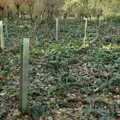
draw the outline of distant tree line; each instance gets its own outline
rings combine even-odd
[[[0,19],[4,20],[4,18],[12,19],[16,19],[23,18],[21,19],[29,18],[33,21],[37,21],[41,22],[44,21],[48,22],[52,21],[55,17],[61,17],[64,19],[65,19],[70,16],[72,16],[76,18],[77,19],[82,19],[85,17],[90,19],[93,17],[98,19],[99,21],[100,16],[102,16],[107,13],[119,13],[120,11],[120,0],[0,0]]]

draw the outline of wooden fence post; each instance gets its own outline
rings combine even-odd
[[[20,86],[20,108],[22,112],[25,112],[27,107],[28,99],[28,85],[29,87],[28,83],[29,85],[28,79],[29,65],[29,43],[30,39],[28,38],[24,38],[21,43],[21,71]]]
[[[59,37],[59,20],[60,19],[56,18],[56,41],[58,41]]]
[[[5,48],[5,43],[3,33],[3,21],[0,21],[0,46],[2,50]]]

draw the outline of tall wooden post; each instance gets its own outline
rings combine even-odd
[[[25,112],[27,107],[28,99],[28,85],[29,87],[28,82],[29,84],[28,79],[29,65],[29,38],[24,38],[21,43],[21,72],[20,87],[20,108],[22,112]]]
[[[5,29],[6,39],[8,39],[9,38],[8,33],[8,21],[6,17],[5,19]]]
[[[59,37],[59,20],[60,19],[56,18],[56,41],[58,41]]]
[[[84,33],[83,46],[85,47],[86,40],[87,38],[87,25],[88,23],[87,18],[84,18],[85,22],[85,28]]]
[[[0,46],[2,50],[5,48],[5,43],[3,33],[3,21],[0,21]]]

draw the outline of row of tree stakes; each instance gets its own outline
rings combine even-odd
[[[28,80],[29,68],[29,48],[30,38],[23,38],[20,43],[22,44],[20,44],[21,46],[21,68],[20,83],[20,97],[19,95],[20,101],[20,110],[23,112],[25,112],[27,108],[28,102],[28,92],[29,80],[28,82],[29,78]],[[0,46],[2,50],[3,52],[5,47],[5,42],[3,28],[3,21],[0,21]],[[59,37],[59,20],[60,19],[56,18],[56,41],[58,41]],[[87,25],[87,21],[86,19],[85,26],[85,36],[83,42],[84,45],[85,43],[86,35]]]

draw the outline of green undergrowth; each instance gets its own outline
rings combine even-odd
[[[0,116],[8,120],[30,120],[33,118],[36,120],[41,116],[45,115],[48,119],[53,120],[55,117],[55,120],[67,120],[68,118],[72,119],[74,117],[75,120],[116,120],[119,115],[119,111],[120,103],[119,105],[120,83],[120,54],[119,37],[118,33],[116,33],[119,28],[119,24],[113,22],[109,25],[105,22],[101,23],[99,31],[99,37],[96,37],[97,31],[97,27],[98,28],[94,22],[88,23],[88,31],[86,43],[86,47],[82,46],[84,34],[83,23],[80,27],[78,22],[71,20],[64,23],[64,21],[60,21],[62,25],[60,27],[60,40],[55,42],[54,37],[55,29],[49,31],[49,33],[53,35],[51,38],[45,38],[45,33],[38,30],[38,40],[30,40],[29,78],[30,83],[29,88],[29,102],[27,112],[24,116],[19,110],[19,94],[20,66],[20,47],[18,46],[11,47],[12,44],[8,44],[10,45],[4,52],[0,53],[0,104]],[[18,31],[13,31],[16,29],[14,25],[13,28],[9,28],[11,32],[16,32],[16,35]],[[11,35],[10,39],[17,38],[17,36]],[[90,42],[93,40],[95,41],[93,47]],[[115,36],[111,36],[111,31]],[[18,26],[21,27],[20,34],[23,26]],[[72,114],[73,116],[68,116]]]
[[[74,42],[70,43],[62,41],[59,43],[54,42],[45,40],[40,43],[36,43],[36,45],[33,49],[33,46],[30,47],[30,71],[29,78],[30,82],[29,91],[29,99],[28,116],[32,116],[35,120],[36,119],[43,115],[44,112],[48,117],[53,117],[59,109],[66,109],[75,107],[79,107],[82,105],[84,105],[91,110],[84,109],[80,110],[79,114],[84,115],[83,119],[87,119],[86,116],[92,115],[91,119],[109,119],[113,120],[118,115],[117,111],[113,111],[112,113],[108,112],[111,109],[115,109],[116,104],[119,108],[119,104],[114,102],[112,98],[120,93],[120,84],[119,80],[120,76],[120,63],[119,58],[120,54],[120,50],[119,46],[115,45],[103,46],[103,48],[82,48],[81,43]],[[18,47],[3,51],[5,52],[1,53],[0,66],[1,92],[6,95],[10,98],[8,104],[4,103],[8,109],[5,110],[2,114],[10,113],[18,110],[15,106],[8,107],[11,102],[15,102],[16,106],[18,106],[19,98],[18,99],[19,92],[20,58],[20,54],[19,47]],[[19,111],[16,115],[11,116],[11,119],[18,118],[22,115]],[[105,110],[104,107],[108,107]],[[7,98],[4,99],[7,100]]]
[[[75,89],[86,96],[83,100],[83,104],[88,104],[88,107],[91,103],[91,100],[99,109],[103,109],[97,105],[96,102],[100,102],[99,105],[105,104],[109,106],[114,108],[114,103],[111,99],[108,103],[106,100],[108,96],[104,97],[109,93],[112,98],[112,94],[114,95],[119,94],[120,89],[119,88],[120,63],[116,60],[118,59],[120,55],[119,46],[113,47],[111,44],[111,48],[107,49],[106,50],[107,46],[99,49],[100,48],[91,49],[90,52],[86,52],[90,50],[88,49],[84,49],[77,45],[77,48],[75,43],[67,45],[56,44],[54,43],[50,45],[49,46],[45,53],[46,53],[44,57],[43,63],[41,63],[42,68],[44,68],[40,72],[41,68],[36,68],[35,72],[37,76],[36,81],[38,85],[39,81],[38,79],[41,79],[43,84],[46,84],[43,88],[47,85],[46,89],[44,89],[45,95],[50,101],[48,103],[48,109],[51,112],[56,109],[65,108],[69,108],[73,107],[69,100],[70,98],[65,94],[69,94],[69,91],[71,91]],[[112,119],[117,113],[108,114],[106,111],[106,115],[105,119]],[[89,115],[92,111],[96,111],[95,115],[96,114],[99,114],[100,119],[104,118],[104,114],[103,116],[102,113],[97,112],[93,107],[91,112],[85,113]],[[55,101],[51,101],[51,99],[53,100]]]

